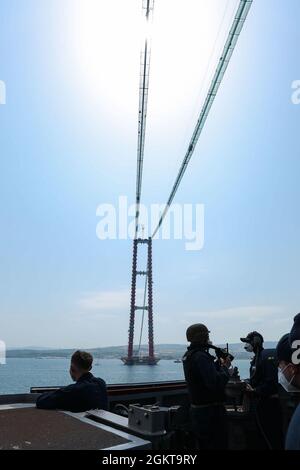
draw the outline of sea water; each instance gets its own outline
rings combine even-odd
[[[6,365],[0,365],[0,394],[28,393],[31,387],[56,386],[62,386],[70,384],[71,380],[69,374],[69,360],[64,358],[44,358],[40,359],[32,358],[8,358]],[[104,379],[109,384],[134,383],[168,381],[183,380],[183,370],[182,363],[176,363],[172,360],[162,360],[155,366],[125,366],[119,359],[104,359],[95,361],[93,368],[93,374]],[[233,363],[239,368],[241,379],[248,378],[249,366],[249,361],[245,360],[237,360]]]

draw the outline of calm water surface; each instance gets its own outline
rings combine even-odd
[[[0,394],[19,393],[24,393],[29,392],[30,388],[34,386],[61,386],[69,384],[71,381],[68,371],[69,367],[69,360],[60,358],[30,359],[12,358],[7,360],[7,365],[0,365]],[[124,366],[120,360],[116,359],[103,359],[95,362],[93,369],[94,376],[102,377],[108,384],[121,383],[134,383],[156,381],[183,380],[183,375],[182,363],[176,364],[171,360],[161,360],[157,366],[138,366],[132,367]],[[241,379],[248,377],[249,361],[245,360],[236,360],[234,364],[239,367]]]

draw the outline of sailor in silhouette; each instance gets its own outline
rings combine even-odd
[[[191,405],[190,410],[191,426],[197,440],[197,445],[199,449],[226,449],[228,445],[227,442],[227,427],[226,410],[224,405],[225,399],[225,388],[230,376],[229,369],[231,365],[230,358],[228,357],[216,362],[214,357],[209,352],[210,345],[208,328],[202,324],[196,324],[189,327],[186,333],[190,345],[187,350],[183,358],[183,364],[185,377],[187,384]]]
[[[37,408],[50,410],[55,409],[64,410],[74,412],[82,412],[94,409],[108,409],[107,391],[105,382],[100,378],[95,378],[91,372],[93,360],[91,353],[81,351],[77,351],[72,355],[70,367],[70,373],[71,377],[75,383],[66,387],[64,387],[56,391],[42,394],[37,400],[36,404]]]
[[[262,335],[258,331],[253,331],[240,340],[245,344],[245,351],[255,353],[250,363],[250,377],[247,381],[247,390],[250,395],[251,401],[251,409],[254,415],[257,432],[257,441],[255,446],[260,448],[273,450],[282,448],[283,444],[282,425],[282,416],[278,394],[278,363],[275,349],[264,349],[264,340]]]

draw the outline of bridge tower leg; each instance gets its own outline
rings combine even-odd
[[[131,293],[130,314],[129,325],[129,332],[127,356],[122,358],[122,361],[127,365],[142,364],[156,365],[159,360],[155,357],[154,346],[153,312],[153,283],[152,260],[152,238],[146,239],[139,238],[134,240],[133,245],[133,255],[132,272]],[[136,312],[139,311],[146,311],[148,314],[148,356],[138,356],[134,354],[134,340],[135,322]],[[138,306],[136,303],[136,293],[137,277],[139,276],[147,276],[148,298],[148,305]],[[147,245],[147,271],[140,271],[137,269],[138,251],[138,245]]]
[[[148,331],[149,353],[149,357],[150,361],[155,361],[154,350],[154,341],[153,318],[153,287],[152,264],[152,239],[150,238],[148,242]]]

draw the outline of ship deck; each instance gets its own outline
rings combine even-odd
[[[37,410],[33,404],[24,404],[4,405],[0,406],[0,426],[3,431],[1,434],[0,445],[0,450],[109,450],[145,449],[150,447],[150,443],[137,437],[132,435],[94,421],[88,418],[85,413],[72,413],[60,411]]]

